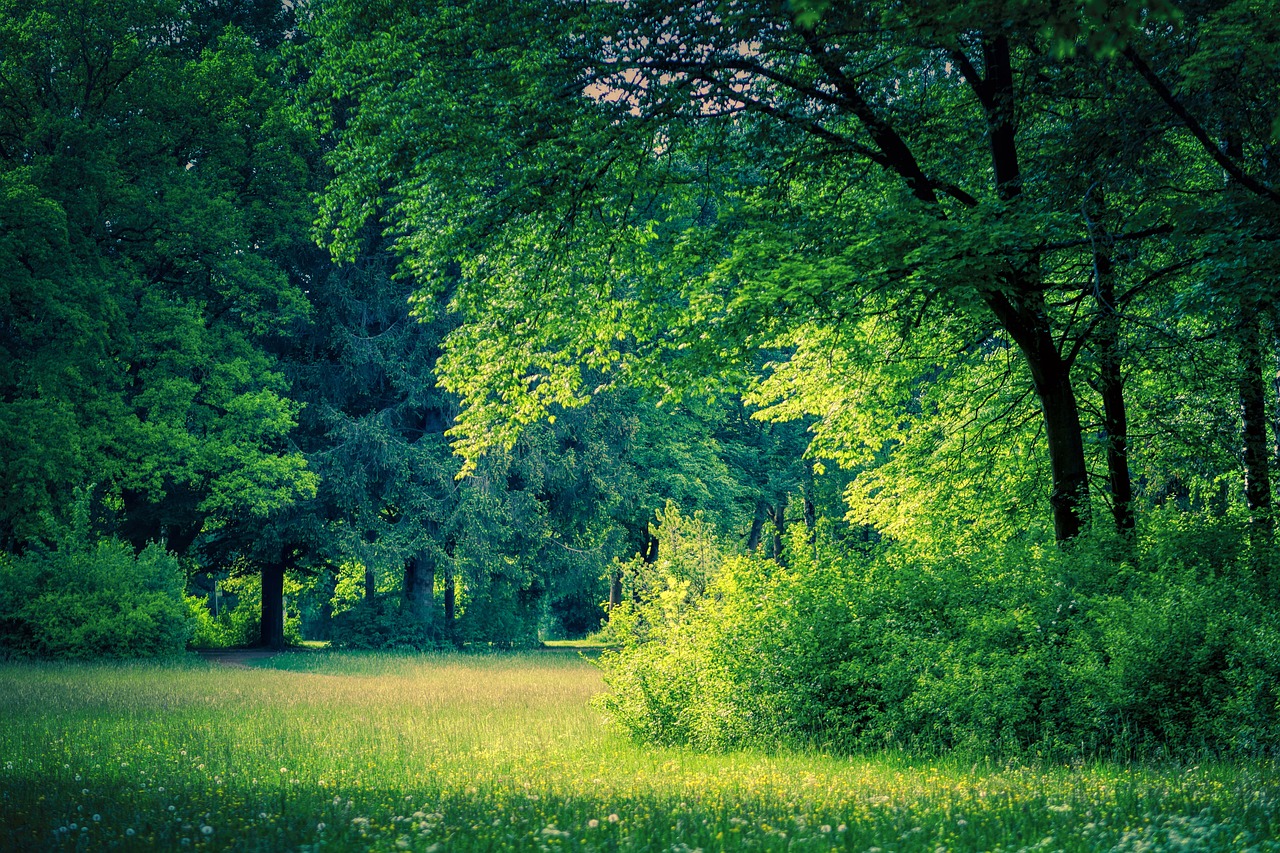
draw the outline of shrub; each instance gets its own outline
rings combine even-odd
[[[378,595],[370,599],[363,599],[333,617],[330,630],[330,647],[355,650],[434,649],[440,645],[438,637],[431,633],[423,623],[398,606],[391,596]]]
[[[703,595],[681,609],[663,604],[661,589],[622,614],[624,648],[601,659],[610,690],[599,703],[619,726],[644,741],[710,748],[816,744],[841,751],[894,747],[927,753],[958,749],[977,754],[1061,757],[1187,753],[1273,753],[1280,748],[1280,635],[1265,598],[1255,590],[1239,528],[1225,521],[1153,513],[1136,543],[1083,539],[1068,549],[1014,542],[996,550],[922,558],[890,544],[843,551],[820,534],[813,542],[802,529],[790,543],[785,566],[762,558],[727,558]]]
[[[184,576],[177,560],[159,545],[150,545],[138,555],[126,544],[112,539],[85,545],[71,537],[54,551],[34,551],[22,556],[0,555],[0,648],[10,655],[64,658],[161,656],[183,651],[194,625],[183,597]]]

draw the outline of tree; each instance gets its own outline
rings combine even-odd
[[[124,536],[140,550],[150,541],[189,557],[198,539],[216,538],[238,523],[259,528],[291,503],[314,492],[316,478],[289,440],[299,411],[270,351],[271,338],[287,334],[309,311],[289,254],[306,244],[306,196],[305,141],[288,121],[262,46],[205,7],[198,27],[180,5],[121,2],[74,4],[51,0],[0,9],[0,182],[10,202],[0,230],[7,270],[0,306],[6,351],[0,419],[6,469],[0,537],[10,550],[47,538],[50,520],[66,512],[74,488],[94,486],[96,532]]]
[[[458,441],[467,454],[504,441],[551,404],[572,405],[583,400],[582,365],[674,395],[703,392],[751,375],[751,352],[780,345],[808,322],[827,326],[877,310],[909,328],[931,318],[964,316],[978,337],[996,329],[1019,353],[1042,414],[1055,533],[1061,541],[1076,535],[1088,508],[1087,470],[1062,285],[1049,270],[1051,236],[1082,224],[1052,191],[1054,153],[1021,143],[1053,121],[1054,90],[1036,84],[1056,63],[1039,48],[1037,9],[1014,15],[976,4],[957,15],[926,7],[911,17],[861,4],[838,4],[798,17],[779,4],[646,3],[566,5],[564,30],[541,32],[529,9],[505,18],[505,26],[472,33],[466,21],[486,19],[482,2],[436,19],[379,8],[379,20],[395,19],[389,33],[367,28],[372,10],[325,3],[307,24],[317,36],[315,95],[348,98],[326,210],[326,225],[341,234],[367,217],[369,198],[385,199],[403,236],[399,243],[425,281],[442,262],[461,261],[465,274],[454,304],[467,321],[446,346],[445,382],[464,396]],[[600,308],[587,314],[575,310],[584,297]],[[339,47],[327,36],[340,30],[352,36]],[[462,85],[438,86],[447,71]]]

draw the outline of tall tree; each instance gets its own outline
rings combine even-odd
[[[824,5],[820,14],[796,15],[781,5],[656,2],[565,4],[566,29],[548,33],[529,7],[504,17],[504,25],[471,32],[466,21],[489,19],[482,1],[447,19],[334,3],[320,5],[307,25],[319,35],[315,94],[349,99],[325,220],[339,233],[366,218],[368,197],[387,198],[404,234],[401,245],[425,276],[444,261],[461,260],[466,275],[454,302],[466,318],[445,359],[446,380],[466,401],[459,423],[460,444],[469,454],[500,442],[550,404],[572,405],[584,399],[580,363],[673,394],[701,392],[750,373],[750,353],[806,323],[863,315],[869,298],[908,324],[912,317],[960,314],[999,331],[1019,352],[1041,411],[1051,482],[1050,507],[1058,539],[1076,536],[1088,509],[1087,471],[1070,345],[1059,310],[1062,288],[1046,270],[1046,238],[1062,230],[1066,218],[1050,186],[1052,153],[1024,143],[1051,114],[1052,95],[1034,82],[1053,61],[1037,47],[1042,19],[972,3],[961,16],[926,6],[909,16],[860,4]],[[575,308],[586,297],[599,309],[585,314]],[[327,35],[342,31],[349,37],[339,47]],[[851,183],[863,189],[856,199],[843,192]]]
[[[201,534],[244,518],[261,520],[315,489],[315,478],[288,439],[299,411],[269,350],[271,336],[286,334],[309,309],[285,259],[289,248],[305,244],[306,231],[292,220],[308,217],[301,135],[287,120],[262,47],[232,25],[200,37],[185,9],[177,4],[122,2],[82,4],[51,0],[0,7],[0,183],[13,203],[0,226],[6,259],[17,262],[0,299],[6,359],[0,429],[7,447],[1,535],[10,548],[42,536],[42,514],[58,514],[77,485],[96,484],[101,532],[119,533],[139,545],[156,540],[184,553]]]

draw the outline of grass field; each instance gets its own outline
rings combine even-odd
[[[569,650],[505,656],[393,656],[298,653],[240,668],[206,663],[0,666],[0,845],[6,850],[145,849],[350,850],[844,850],[873,851],[1006,850],[1280,850],[1280,775],[1275,764],[1064,768],[984,767],[952,761],[913,761],[891,756],[845,760],[809,754],[711,756],[637,747],[608,730],[587,700],[602,687],[597,671]]]

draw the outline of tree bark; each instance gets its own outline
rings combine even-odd
[[[264,563],[261,570],[261,624],[259,645],[265,649],[285,649],[283,584],[285,569],[283,562]]]
[[[364,578],[364,598],[366,602],[371,602],[375,599],[377,590],[376,587],[376,577],[372,569],[366,568]]]

